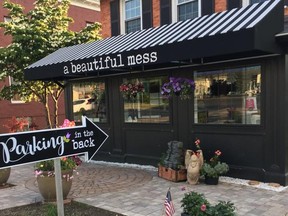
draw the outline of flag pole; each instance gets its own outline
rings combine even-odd
[[[169,189],[168,189],[164,203],[165,211],[165,216],[173,216],[175,212],[174,204],[173,203],[171,194],[170,190],[170,186]]]
[[[162,211],[161,216],[166,216],[165,213],[165,203],[162,207]],[[170,187],[169,187],[167,192],[170,191]],[[166,193],[165,198],[166,200],[167,195]]]
[[[162,211],[161,216],[166,216],[165,213],[165,203],[162,207]],[[170,187],[169,187],[167,192],[170,191]],[[165,195],[165,200],[167,196],[168,195]]]

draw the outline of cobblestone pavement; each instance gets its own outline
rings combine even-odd
[[[281,192],[271,191],[247,186],[221,182],[215,186],[206,185],[202,183],[195,185],[189,185],[185,182],[174,183],[157,177],[156,169],[145,170],[137,168],[129,168],[111,164],[94,164],[85,164],[79,168],[79,175],[75,176],[71,192],[68,197],[80,202],[117,212],[130,216],[159,216],[163,215],[163,203],[169,187],[176,210],[175,216],[180,216],[182,210],[180,202],[186,192],[193,191],[203,193],[210,202],[214,204],[220,200],[230,201],[234,203],[237,209],[237,215],[242,216],[283,216],[288,215],[288,189]],[[8,183],[16,185],[14,187],[6,188],[0,190],[0,209],[24,205],[42,200],[33,177],[33,165],[24,165],[26,166],[13,167]]]

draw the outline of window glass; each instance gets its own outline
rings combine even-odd
[[[12,21],[11,17],[4,16],[4,22],[11,22]]]
[[[126,0],[125,3],[125,29],[126,33],[133,32],[141,29],[141,9],[140,4],[141,6],[141,1],[139,0]]]
[[[81,120],[81,116],[84,115],[91,119],[94,122],[107,122],[106,96],[105,91],[105,83],[103,82],[86,82],[82,83],[77,83],[73,84],[73,113],[75,122],[80,122]]]
[[[252,4],[267,1],[265,0],[242,0],[242,6],[249,6],[247,5]]]
[[[178,21],[180,21],[194,18],[198,16],[198,1],[196,0],[178,0],[177,10],[178,12]]]
[[[260,124],[261,110],[261,66],[254,66],[252,67],[247,67],[212,71],[196,72],[195,75],[195,86],[194,119],[195,123],[222,124]]]
[[[131,91],[134,86],[140,83],[143,86],[144,90],[139,91],[135,96],[127,97],[123,97],[124,101],[124,121],[127,123],[169,123],[169,100],[162,97],[161,92],[161,86],[165,81],[166,77],[157,77],[155,78],[130,79],[132,80],[123,79],[123,84],[127,85],[131,84]]]
[[[252,4],[266,1],[267,0],[250,0],[251,5]]]
[[[21,99],[20,95],[18,94],[14,94],[12,100],[11,98],[11,103],[25,103],[25,101]],[[14,78],[9,76],[9,82],[10,86],[13,85],[21,85],[21,82],[17,82],[13,79]]]

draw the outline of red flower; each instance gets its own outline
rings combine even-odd
[[[206,206],[207,205],[203,204],[201,206],[201,211],[205,212],[206,210]]]

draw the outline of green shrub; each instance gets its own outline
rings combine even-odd
[[[193,192],[187,193],[185,194],[183,199],[181,201],[182,205],[180,206],[183,207],[184,213],[195,216],[201,216],[208,215],[205,213],[206,209],[210,207],[210,205],[206,198],[205,199],[204,195],[196,192],[191,191]],[[203,208],[205,205],[205,210],[203,210]]]
[[[227,202],[223,201],[219,201],[219,203],[214,206],[212,206],[207,210],[207,214],[213,216],[236,216],[235,209],[235,208],[234,204],[229,201]]]
[[[189,215],[190,216],[236,216],[235,209],[236,211],[236,209],[233,203],[229,201],[220,201],[215,205],[211,205],[208,201],[203,194],[198,193],[193,191],[189,193],[185,193],[184,197],[181,201],[181,207],[183,207],[183,211],[184,213]]]

